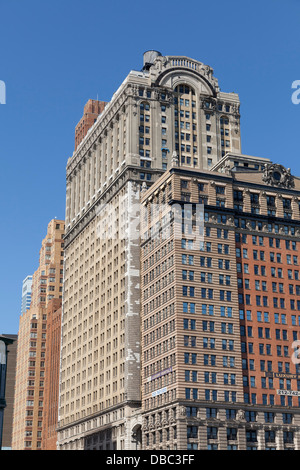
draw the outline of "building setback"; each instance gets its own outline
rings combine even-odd
[[[269,159],[245,156],[241,153],[239,99],[237,93],[222,93],[210,67],[188,57],[164,56],[155,51],[147,51],[142,71],[131,71],[76,147],[67,165],[65,260],[58,428],[58,449],[227,449],[299,447],[297,397],[287,394],[298,390],[297,376],[277,377],[278,371],[296,375],[296,368],[287,355],[287,347],[298,334],[297,299],[297,283],[275,280],[276,286],[255,274],[277,267],[272,265],[278,254],[266,245],[280,238],[288,251],[281,253],[287,275],[296,276],[296,268],[285,266],[297,256],[299,233],[299,180],[291,175],[289,170],[272,164]],[[203,214],[204,231],[192,246],[191,232],[182,232],[185,227],[169,218],[171,206],[185,217],[189,214],[192,229],[197,227],[197,214]],[[154,201],[165,209],[161,219],[155,220],[151,207]],[[289,322],[289,328],[274,325],[278,319]],[[276,309],[293,307],[296,312],[286,313]],[[269,357],[280,352],[281,345],[282,361]],[[260,256],[271,257],[269,267]],[[141,212],[146,226],[139,226]],[[193,204],[188,210],[182,206],[186,203]]]
[[[62,299],[63,277],[63,261],[64,257],[63,248],[64,221],[54,219],[48,224],[46,237],[43,239],[39,258],[39,265],[33,276],[31,305],[29,310],[24,313],[20,317],[18,337],[16,375],[13,422],[12,445],[12,450],[40,450],[42,446],[43,411],[46,374],[52,372],[45,369],[45,364],[47,336],[47,309],[52,299]]]

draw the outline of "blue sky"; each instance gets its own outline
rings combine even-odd
[[[22,280],[37,269],[41,240],[45,235],[48,222],[54,217],[65,218],[65,175],[66,163],[74,148],[74,129],[82,114],[84,105],[89,98],[109,100],[131,69],[141,70],[144,50],[158,49],[164,55],[186,55],[212,66],[222,91],[239,93],[241,103],[242,153],[265,157],[291,168],[293,175],[300,175],[299,138],[300,106],[291,103],[292,82],[300,79],[300,23],[300,0],[265,0],[246,2],[239,0],[215,0],[211,2],[199,0],[153,0],[149,2],[112,0],[108,2],[97,0],[0,0],[0,79],[6,83],[6,105],[0,105],[0,200],[1,207],[0,256],[1,263],[0,278],[1,309],[0,314],[0,333],[17,333],[20,313]]]

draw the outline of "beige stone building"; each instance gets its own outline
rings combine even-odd
[[[64,221],[54,219],[48,224],[46,237],[43,239],[39,258],[39,265],[33,276],[31,307],[20,316],[17,351],[17,357],[12,436],[12,450],[37,450],[42,448],[42,435],[45,373],[46,341],[47,308],[52,299],[62,299],[63,280],[64,244],[63,236],[65,225]]]
[[[65,241],[65,285],[63,309],[61,379],[59,422],[59,448],[133,448],[141,446],[139,435],[137,444],[132,438],[132,432],[141,426],[140,351],[140,270],[138,233],[134,232],[134,242],[129,240],[124,213],[139,201],[140,186],[143,181],[150,186],[169,166],[173,150],[177,151],[182,165],[189,168],[206,169],[217,163],[227,151],[240,152],[239,101],[237,94],[220,92],[217,79],[213,75],[213,70],[202,63],[185,57],[162,56],[154,50],[144,54],[143,70],[130,72],[71,157],[67,166],[66,232]],[[114,226],[109,227],[109,215],[106,231],[99,228],[103,222],[103,204],[109,204],[117,213]],[[116,226],[121,227],[123,235],[119,234]],[[110,229],[115,238],[108,237]]]
[[[262,448],[269,431],[263,423],[265,408],[246,409],[248,395],[254,400],[254,391],[247,390],[254,375],[243,373],[245,340],[240,334],[241,313],[236,238],[234,227],[235,213],[240,207],[257,213],[258,205],[251,205],[251,187],[258,182],[257,192],[261,191],[262,170],[269,160],[241,155],[239,95],[221,92],[212,68],[188,57],[164,56],[154,50],[144,53],[144,65],[141,71],[131,71],[77,147],[67,165],[65,263],[58,432],[58,448],[62,450],[79,449],[127,449]],[[163,245],[147,233],[149,229],[156,234],[157,227],[149,216],[145,231],[140,232],[140,215],[147,216],[146,208],[140,206],[142,192],[143,203],[157,200],[161,204],[189,202],[215,207],[204,231],[204,248],[210,242],[213,249],[209,262],[214,264],[213,272],[195,249],[195,255],[187,253],[188,237],[182,237],[181,226],[176,227],[177,238],[172,231]],[[239,175],[238,187],[250,186],[243,205],[234,200],[233,191],[243,190],[233,187],[232,179],[238,165],[246,170]],[[287,433],[298,431],[298,415],[281,417],[289,412],[282,407],[276,416],[276,423],[291,419]],[[193,278],[188,276],[197,276],[196,291],[208,296],[206,303],[185,298],[193,292]],[[225,288],[218,288],[219,299],[211,299],[211,280],[218,275]],[[188,264],[196,254],[198,266],[192,269]],[[253,439],[259,425],[259,445]],[[298,435],[293,436],[293,446],[298,446]],[[209,241],[206,237],[210,230],[215,240]],[[277,439],[283,447],[284,438],[281,433]],[[212,320],[213,312],[218,312],[218,321]],[[225,238],[218,245],[217,240],[220,233]],[[163,219],[166,229],[172,226]],[[182,268],[183,256],[187,264]],[[220,257],[218,249],[225,250]],[[297,201],[293,205],[297,214]]]

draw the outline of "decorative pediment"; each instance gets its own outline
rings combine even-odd
[[[277,164],[267,164],[262,177],[263,181],[269,185],[276,186],[284,188],[294,188],[294,177],[291,175],[289,167],[287,170],[283,165]]]

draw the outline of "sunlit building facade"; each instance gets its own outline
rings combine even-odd
[[[48,224],[46,237],[43,239],[39,258],[39,265],[33,276],[31,307],[20,316],[18,338],[14,404],[12,440],[12,450],[38,450],[42,448],[42,439],[44,404],[45,380],[46,374],[51,371],[45,368],[47,336],[47,316],[49,303],[56,299],[62,301],[64,252],[64,242],[63,238],[65,225],[64,221],[54,219]],[[58,390],[58,380],[55,385]]]
[[[265,289],[274,289],[265,279],[244,277],[244,269],[261,271],[252,244],[260,244],[263,231],[265,247],[270,238],[287,237],[291,248],[298,250],[299,182],[287,169],[279,167],[271,172],[269,159],[244,156],[241,149],[239,98],[237,94],[221,92],[211,67],[187,57],[163,56],[156,50],[144,53],[143,70],[130,72],[80,141],[67,164],[65,258],[58,428],[58,450],[83,449],[242,449],[298,447],[298,431],[297,397],[264,387],[272,383],[278,390],[295,389],[298,381],[277,384],[277,373],[288,361],[258,362],[258,351],[269,351],[268,333],[291,339],[297,336],[297,312],[289,333],[271,331],[257,319],[265,319]],[[170,207],[191,203],[190,216],[202,206],[204,227],[202,244],[194,244],[181,226],[173,232],[172,218],[166,226],[171,230],[167,238],[152,239],[163,220],[154,226],[150,210],[144,233],[139,224],[141,213],[154,202],[166,207],[164,217],[169,217]],[[253,306],[257,296],[261,308],[248,313],[248,299]],[[244,264],[243,249],[252,260],[247,269]],[[278,310],[269,312],[270,323],[279,314]],[[289,201],[283,203],[279,196],[284,190]],[[273,424],[284,425],[276,435]],[[277,256],[269,247],[264,256]],[[291,364],[289,373],[296,374],[295,365]],[[276,289],[291,289],[278,283]],[[286,231],[292,220],[293,228]]]

